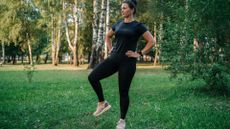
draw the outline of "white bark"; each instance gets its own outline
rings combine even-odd
[[[96,62],[96,47],[98,32],[98,21],[99,15],[98,17],[99,13],[99,0],[93,0],[93,21],[92,26],[93,30],[92,45],[90,60],[88,68],[93,68],[95,66]]]
[[[102,46],[103,40],[104,42],[103,37],[103,33],[105,21],[105,13],[106,9],[105,2],[107,0],[102,0],[101,7],[101,12],[100,16],[99,27],[97,41],[97,49]]]
[[[99,24],[98,36],[97,39],[98,37],[97,41],[96,48],[97,57],[96,57],[98,61],[97,63],[102,62],[100,61],[104,60],[104,57],[102,52],[103,48],[102,48],[104,41],[103,36],[104,38],[103,34],[105,25],[105,20],[106,6],[105,7],[106,3],[105,5],[106,0],[102,0],[101,5],[101,10]]]
[[[69,48],[72,50],[73,48],[71,44],[70,38],[69,35],[69,31],[66,19],[65,19],[64,23],[65,21],[65,25],[66,37]]]
[[[110,0],[107,0],[106,7],[107,5],[106,10],[106,29],[105,33],[107,34],[109,32],[109,28],[110,24],[109,25],[110,17]],[[108,54],[108,49],[106,43],[104,43],[105,45],[104,44],[105,48],[104,46],[105,52],[105,58],[107,58]]]
[[[73,15],[75,28],[74,32],[75,30],[74,37],[73,45],[76,46],[77,42],[78,30],[79,22],[77,14],[78,13],[77,10],[78,10],[77,7],[77,0],[75,0],[75,4],[73,8]]]
[[[58,31],[56,43],[56,51],[55,56],[56,54],[55,61],[55,65],[58,65],[59,63],[59,56],[58,58],[60,48],[61,34],[61,28],[62,22],[61,23],[62,19],[62,18],[60,15],[59,20],[59,22]]]
[[[74,40],[74,44],[73,42],[74,46],[73,55],[74,53],[73,57],[74,55],[74,66],[78,66],[79,65],[78,60],[77,45],[78,44],[77,41],[78,35],[79,21],[79,17],[77,16],[78,10],[78,6],[77,8],[78,3],[77,2],[79,1],[75,0],[75,3],[73,11],[74,21],[75,27]]]
[[[52,19],[52,36],[51,40],[52,46],[52,63],[54,66],[56,61],[55,58],[56,56],[55,55],[56,51],[55,53],[56,49],[55,36],[56,30],[55,32],[54,23],[54,15],[53,14],[51,15]]]
[[[52,64],[55,66],[57,66],[59,62],[59,58],[58,57],[60,48],[61,34],[62,18],[62,17],[60,14],[57,18],[57,20],[55,20],[55,15],[53,14],[51,15],[52,19],[52,36],[51,40],[52,44]],[[56,26],[53,25],[56,23]]]
[[[99,16],[98,18],[99,6],[99,0],[94,0],[93,3],[93,14],[94,12],[93,18],[94,20],[92,25],[93,27],[93,38],[92,41],[93,39],[93,44],[96,44],[98,35],[98,20]]]
[[[29,57],[30,65],[34,65],[33,64],[32,51],[30,39],[28,38],[30,38],[28,32],[27,35],[27,42],[29,54]]]
[[[78,18],[79,19],[77,15],[78,12],[76,11],[78,11],[77,6],[78,2],[77,4],[78,1],[77,0],[73,1],[75,2],[73,8],[73,19],[75,27],[74,30],[74,37],[72,43],[71,41],[69,33],[69,30],[67,22],[66,15],[64,19],[65,24],[66,36],[69,47],[71,50],[73,54],[74,59],[73,62],[74,66],[80,65],[78,64],[77,49],[77,42],[78,34],[79,22]],[[64,8],[63,9],[64,11]]]

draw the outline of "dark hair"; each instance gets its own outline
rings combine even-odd
[[[134,9],[134,13],[132,14],[136,14],[136,10],[137,2],[136,0],[125,0],[121,3],[125,3],[128,4],[129,8]]]

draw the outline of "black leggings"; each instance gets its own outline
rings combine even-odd
[[[95,67],[88,77],[89,81],[97,95],[99,100],[99,102],[104,101],[103,91],[101,85],[100,80],[109,76],[113,74],[118,71],[119,86],[120,102],[120,106],[121,118],[124,119],[128,110],[129,104],[129,96],[128,94],[131,82],[136,70],[136,58],[130,58],[126,56],[112,55],[106,59],[101,63]]]

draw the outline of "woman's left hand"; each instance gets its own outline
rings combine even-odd
[[[126,54],[128,57],[132,57],[136,58],[140,57],[140,54],[136,52],[130,50],[126,52]]]

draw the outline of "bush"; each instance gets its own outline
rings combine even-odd
[[[228,68],[225,66],[221,64],[214,64],[210,70],[207,77],[204,78],[204,79],[208,85],[212,89],[224,90],[225,91],[229,89],[230,89],[230,75],[229,68]]]

